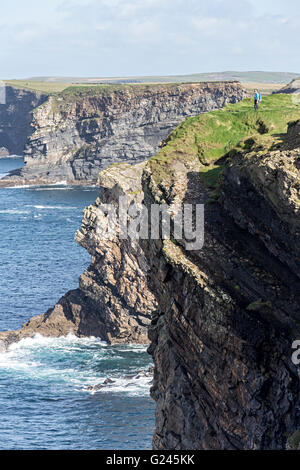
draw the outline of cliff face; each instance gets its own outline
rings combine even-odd
[[[300,425],[300,386],[298,369],[291,361],[293,340],[299,338],[300,272],[299,239],[300,235],[299,160],[299,124],[291,124],[286,141],[276,150],[256,150],[237,153],[227,162],[217,200],[206,187],[196,162],[186,164],[179,154],[164,169],[163,182],[156,165],[150,161],[144,171],[144,188],[147,205],[162,200],[171,204],[175,196],[178,202],[205,203],[205,240],[203,249],[198,251],[185,251],[184,244],[168,240],[144,243],[144,251],[149,264],[149,285],[157,300],[159,307],[153,316],[150,332],[151,345],[149,350],[153,357],[155,365],[154,384],[150,393],[157,402],[156,427],[153,443],[155,449],[285,449],[287,439]],[[182,182],[177,191],[175,181]]]
[[[35,110],[33,120],[33,133],[29,137],[25,151],[26,166],[12,177],[10,181],[48,183],[63,180],[70,182],[96,183],[99,171],[116,162],[136,163],[144,160],[157,152],[160,142],[187,116],[191,116],[222,107],[227,103],[241,100],[246,95],[238,82],[227,83],[215,83],[168,85],[101,87],[73,87],[51,97],[41,106]]]
[[[96,336],[109,343],[149,343],[147,331],[151,320],[151,314],[156,305],[155,300],[147,285],[146,279],[148,268],[148,263],[138,242],[134,240],[120,240],[117,236],[113,239],[104,239],[99,235],[101,228],[105,222],[105,215],[98,207],[103,204],[112,204],[117,210],[120,196],[125,197],[128,204],[141,202],[143,195],[141,188],[141,176],[145,164],[141,163],[134,166],[123,164],[112,167],[100,173],[98,181],[99,193],[95,203],[85,209],[81,229],[76,232],[75,240],[91,254],[91,263],[88,269],[80,276],[78,288],[67,293],[58,301],[56,305],[44,314],[33,317],[18,331],[10,331],[0,334],[0,339],[7,345],[26,337],[31,337],[37,333],[47,336],[60,336],[72,333],[78,336]]]
[[[45,101],[47,97],[41,93],[34,92],[9,86],[5,86],[6,104],[0,104],[0,156],[9,155],[22,155],[28,138],[33,131],[31,126],[32,116],[32,110]]]
[[[300,427],[300,390],[299,371],[292,361],[292,342],[300,337],[300,189],[300,121],[291,122],[300,111],[288,96],[276,95],[264,99],[260,113],[253,112],[250,100],[228,108],[187,120],[164,141],[158,154],[146,162],[133,166],[117,165],[99,173],[99,195],[95,203],[85,210],[82,226],[75,238],[92,255],[91,266],[81,275],[79,288],[66,294],[55,307],[43,315],[33,318],[18,332],[2,333],[0,337],[6,344],[37,332],[47,335],[61,335],[72,331],[78,335],[95,335],[109,342],[147,342],[147,328],[151,343],[149,349],[155,364],[154,380],[151,393],[156,402],[156,428],[152,445],[157,449],[284,449],[288,436]],[[204,245],[201,249],[187,251],[185,240],[170,239],[120,240],[104,240],[99,230],[107,224],[107,216],[99,210],[101,203],[113,204],[118,209],[119,196],[126,196],[127,202],[144,202],[149,211],[153,203],[172,205],[173,218],[177,207],[186,204],[205,204],[205,222]]]

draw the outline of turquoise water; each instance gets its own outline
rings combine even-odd
[[[0,353],[0,449],[150,449],[154,425],[154,404],[149,395],[149,377],[128,380],[126,376],[148,368],[152,361],[143,346],[109,346],[94,337],[79,339],[72,335],[57,339],[38,336],[10,346],[9,350]],[[68,290],[77,287],[78,276],[89,265],[89,254],[74,242],[74,233],[80,226],[83,208],[95,200],[96,192],[94,188],[69,187],[62,184],[46,187],[0,188],[0,330],[17,329],[33,315],[45,312]],[[22,165],[22,159],[0,159],[0,175]],[[95,393],[90,391],[86,387],[100,383],[107,377],[113,379],[115,383]]]

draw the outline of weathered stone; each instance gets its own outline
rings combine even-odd
[[[149,343],[147,330],[151,320],[151,313],[156,305],[155,300],[147,285],[146,278],[148,265],[138,241],[128,239],[122,240],[117,237],[112,240],[104,239],[98,235],[98,231],[105,222],[105,217],[99,208],[100,204],[111,203],[117,208],[120,196],[125,196],[128,202],[141,202],[143,197],[141,186],[141,176],[145,164],[141,163],[135,166],[123,164],[109,168],[100,173],[98,182],[99,186],[99,193],[95,204],[85,208],[81,229],[76,233],[76,241],[86,249],[91,255],[91,264],[88,268],[80,277],[78,289],[70,291],[60,299],[56,305],[44,314],[33,317],[17,332],[0,333],[0,338],[7,344],[38,333],[47,336],[60,336],[72,333],[78,336],[95,336],[110,343]]]
[[[105,385],[111,384],[116,382],[115,381],[109,378],[106,378],[103,383]]]
[[[300,426],[300,386],[298,370],[291,360],[293,340],[300,338],[300,251],[299,193],[300,187],[299,148],[286,150],[287,140],[280,150],[257,156],[236,157],[227,165],[219,201],[205,206],[205,241],[203,250],[186,252],[183,242],[174,244],[171,240],[143,242],[142,247],[150,267],[148,284],[156,298],[159,307],[153,315],[149,333],[151,343],[149,350],[155,362],[154,382],[150,393],[156,401],[156,428],[152,445],[157,449],[285,449],[287,437]],[[148,163],[144,170],[143,187],[147,206],[163,198],[170,205],[177,195],[177,202],[202,203],[207,197],[198,177],[198,173],[183,165],[172,166],[172,181],[189,181],[176,192],[176,184],[171,192],[166,189],[162,192],[152,177],[151,167]]]

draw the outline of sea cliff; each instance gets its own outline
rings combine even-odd
[[[6,344],[37,332],[58,336],[71,330],[78,335],[96,335],[110,342],[148,342],[147,329],[150,341],[149,352],[153,357],[155,368],[151,394],[156,402],[156,426],[153,442],[154,449],[285,449],[288,439],[300,426],[300,387],[298,367],[292,362],[292,342],[300,338],[300,243],[300,175],[299,171],[300,139],[299,109],[289,95],[275,95],[264,99],[259,112],[252,111],[250,100],[186,120],[164,140],[158,153],[146,162],[135,165],[115,165],[100,173],[98,182],[100,190],[96,202],[85,210],[82,226],[75,239],[92,254],[91,265],[81,277],[79,288],[66,294],[54,308],[42,316],[33,318],[18,332],[3,333],[0,337]],[[174,208],[189,204],[205,204],[204,246],[200,249],[187,250],[185,240],[176,239],[104,240],[98,236],[98,229],[107,223],[107,215],[100,210],[100,205],[107,202],[118,208],[119,195],[126,196],[128,202],[143,202],[149,211],[152,204],[166,204]]]
[[[264,105],[271,110],[251,118],[264,119],[265,130],[241,141],[207,171],[197,161],[197,151],[188,146],[199,130],[201,122],[190,122],[181,134],[173,135],[164,152],[149,161],[144,171],[143,184],[146,204],[161,201],[171,204],[176,196],[176,202],[205,203],[205,239],[203,250],[187,251],[183,244],[169,240],[144,243],[144,252],[150,267],[148,284],[158,302],[158,308],[153,315],[149,333],[151,341],[150,349],[155,365],[154,384],[150,392],[156,401],[156,429],[152,445],[158,449],[285,449],[287,439],[300,425],[299,405],[300,395],[299,369],[291,361],[293,341],[300,337],[299,322],[300,289],[299,238],[300,180],[299,165],[300,123],[290,122],[287,134],[277,135],[275,128],[280,125],[273,111],[280,102],[288,107],[281,114],[282,126],[287,112],[291,117],[299,114],[290,97],[280,97],[270,98]],[[217,119],[219,136],[226,132],[224,126],[230,126],[234,136],[234,127],[229,115],[223,120],[221,112],[212,117],[211,124]],[[251,120],[246,108],[240,107],[239,122]],[[178,151],[183,143],[186,149],[185,156]],[[181,181],[179,189],[174,181]]]
[[[0,338],[6,346],[25,337],[31,337],[37,333],[47,336],[58,337],[72,333],[79,337],[86,336],[96,336],[110,344],[119,343],[149,343],[147,330],[151,320],[151,314],[156,305],[154,297],[148,288],[146,280],[148,268],[148,264],[138,241],[128,239],[120,240],[117,236],[112,239],[102,239],[98,234],[105,221],[105,217],[99,207],[104,204],[112,204],[117,210],[120,196],[125,197],[128,204],[142,202],[141,177],[145,162],[133,166],[126,164],[115,165],[101,172],[98,179],[99,192],[95,203],[84,210],[82,225],[75,235],[75,240],[88,251],[91,256],[91,265],[80,275],[78,288],[68,292],[58,301],[56,305],[45,313],[32,318],[18,331],[11,331],[0,334]]]
[[[89,86],[70,87],[59,93],[54,93],[48,96],[41,106],[37,106],[32,115],[31,126],[24,152],[25,167],[21,170],[16,171],[8,178],[1,180],[1,185],[32,184],[45,184],[63,181],[74,184],[96,184],[99,171],[117,162],[136,163],[145,160],[157,153],[161,141],[186,117],[220,108],[227,104],[239,101],[246,95],[239,82],[149,85]]]

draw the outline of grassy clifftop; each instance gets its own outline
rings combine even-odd
[[[20,80],[5,80],[5,84],[19,89],[29,90],[30,91],[43,93],[47,95],[60,92],[67,88],[72,83],[49,82],[38,81]]]
[[[221,158],[226,155],[232,156],[236,153],[245,152],[265,152],[269,149],[273,149],[281,145],[289,122],[300,118],[300,105],[293,102],[291,95],[276,94],[263,98],[259,111],[254,111],[252,99],[247,99],[235,104],[231,104],[220,110],[214,111],[191,118],[188,118],[172,132],[157,155],[150,159],[149,163],[154,180],[157,184],[161,184],[165,180],[172,180],[172,171],[173,163],[179,160],[188,165],[197,159],[202,163],[202,172],[203,181],[209,186],[213,187],[217,184],[218,178],[223,169],[224,163]]]

